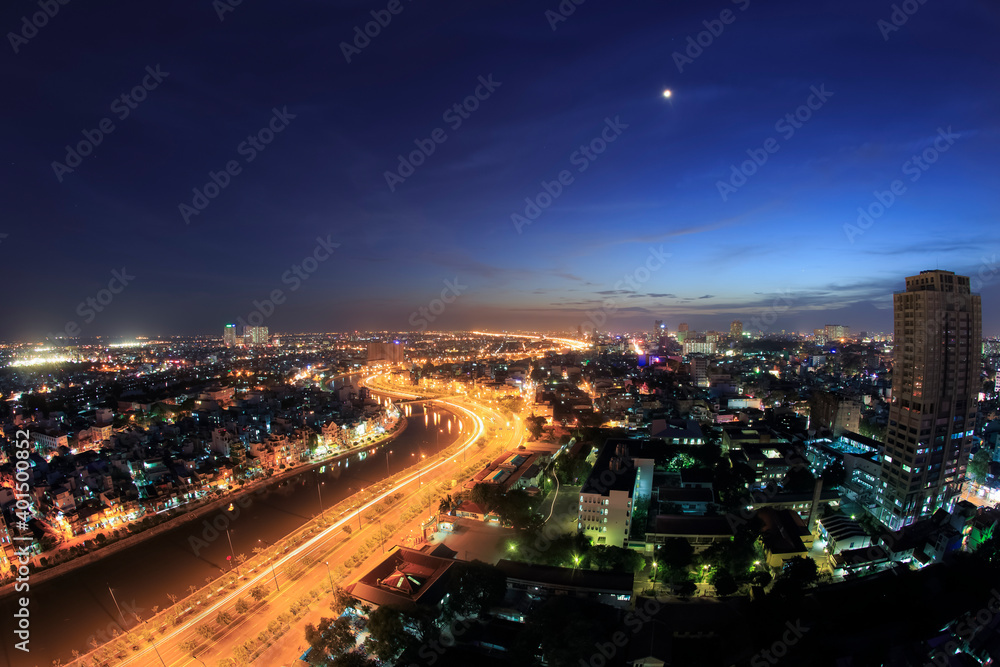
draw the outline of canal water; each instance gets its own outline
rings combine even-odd
[[[109,585],[130,623],[135,612],[144,619],[151,617],[154,604],[163,609],[170,605],[168,593],[184,598],[190,585],[203,586],[207,577],[215,577],[230,568],[230,546],[225,533],[195,550],[193,538],[205,538],[205,521],[214,518],[218,512],[210,512],[201,518],[179,526],[54,579],[30,587],[30,654],[15,649],[11,624],[17,606],[13,595],[0,600],[1,627],[6,628],[0,663],[16,667],[48,666],[57,658],[69,663],[74,649],[84,653],[89,650],[89,637],[110,635],[112,629],[120,629],[121,618],[109,591]],[[290,477],[262,493],[250,492],[241,503],[239,515],[230,522],[229,535],[234,553],[250,557],[259,540],[275,543],[319,513],[321,500],[324,508],[329,508],[358,490],[415,464],[422,455],[430,455],[451,445],[460,434],[456,414],[439,407],[414,404],[405,430],[397,437],[374,451],[367,449],[362,460],[357,452],[315,468]],[[463,433],[472,425],[463,423]]]

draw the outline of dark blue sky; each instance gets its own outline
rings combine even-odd
[[[0,16],[4,32],[2,82],[0,262],[7,277],[0,338],[58,333],[74,322],[83,335],[216,333],[279,289],[283,298],[265,322],[273,331],[440,328],[572,328],[596,320],[611,329],[650,328],[653,319],[724,329],[734,317],[794,331],[838,322],[860,330],[891,330],[890,294],[921,269],[943,268],[982,278],[984,335],[1000,334],[1000,266],[996,259],[1000,172],[999,9],[987,0],[927,0],[898,30],[886,31],[893,3],[868,1],[663,3],[587,0],[553,30],[545,10],[559,11],[557,2],[400,2],[401,11],[347,62],[341,45],[389,2],[243,2],[220,19],[212,1],[99,4],[72,0],[34,34],[21,21],[39,10],[36,2],[9,2]],[[239,173],[188,224],[179,208],[231,161]],[[388,186],[386,174],[438,128],[445,139],[404,181]],[[70,173],[52,165],[107,118],[115,127]],[[511,222],[564,170],[561,192],[528,226]],[[676,55],[725,10],[732,12],[700,53],[678,67]],[[240,144],[272,122],[275,108],[294,116],[261,152]],[[291,272],[317,249],[317,236],[340,245],[304,281]],[[857,225],[859,206],[879,214],[875,192],[892,191],[901,193],[869,224]],[[729,179],[749,153],[768,158],[744,182]],[[114,100],[144,82],[151,88],[134,109]],[[135,276],[107,303],[112,270]],[[444,112],[478,91],[466,118]],[[592,141],[601,154],[577,152]],[[798,110],[805,122],[782,120]],[[160,66],[162,82],[146,74]]]

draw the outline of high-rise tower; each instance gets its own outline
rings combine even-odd
[[[227,347],[234,347],[236,344],[236,324],[226,324],[224,330],[224,345]]]
[[[894,293],[894,351],[892,396],[880,482],[881,497],[880,520],[894,530],[929,515],[939,508],[951,509],[959,495],[965,475],[976,417],[981,365],[981,298],[971,292],[969,278],[947,271],[931,270],[906,278],[906,291]]]

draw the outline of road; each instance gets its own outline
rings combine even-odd
[[[288,609],[294,601],[329,578],[326,562],[334,569],[355,554],[359,546],[378,532],[378,522],[367,524],[345,536],[342,526],[357,523],[358,517],[390,495],[401,491],[405,495],[396,507],[407,507],[426,501],[421,496],[427,486],[443,482],[450,487],[457,471],[493,453],[498,446],[514,448],[524,439],[523,425],[516,419],[514,427],[500,430],[494,444],[481,449],[475,447],[476,440],[487,434],[488,423],[503,424],[506,418],[489,408],[463,399],[433,399],[429,402],[444,406],[461,416],[471,426],[455,452],[445,457],[435,456],[419,469],[405,474],[384,491],[355,509],[338,517],[332,524],[298,546],[287,550],[273,562],[259,565],[243,577],[235,589],[217,593],[203,609],[155,640],[155,646],[145,646],[119,663],[125,665],[204,665],[220,658],[230,656],[237,645],[265,630],[269,622]],[[203,623],[216,627],[216,616],[221,609],[230,610],[238,598],[249,598],[249,590],[261,583],[274,590],[272,566],[277,573],[280,590],[207,642],[198,636],[195,629]],[[281,575],[282,567],[310,556],[319,560],[294,582]],[[193,639],[202,645],[197,660],[180,648],[182,643]],[[392,388],[386,391],[406,399],[417,397]],[[302,632],[293,625],[289,632]],[[315,604],[327,605],[323,598]]]

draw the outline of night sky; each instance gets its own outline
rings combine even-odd
[[[597,320],[604,330],[650,329],[653,319],[726,330],[734,317],[793,331],[840,323],[858,330],[892,331],[891,293],[921,269],[945,268],[970,276],[983,297],[984,336],[1000,334],[1000,267],[996,258],[1000,201],[1000,95],[998,87],[1000,8],[986,0],[910,0],[894,26],[892,2],[863,1],[565,2],[516,2],[344,1],[99,3],[70,0],[38,30],[22,25],[39,4],[20,0],[3,6],[2,86],[0,262],[6,277],[0,338],[39,337],[78,327],[81,336],[219,333],[281,289],[280,302],[263,322],[274,331],[573,328]],[[373,21],[372,10],[387,24],[356,48],[356,30]],[[401,167],[419,143],[434,150]],[[100,292],[124,268],[126,286]],[[97,313],[85,300],[112,297]],[[859,226],[859,206],[875,214]],[[86,157],[66,156],[81,141]]]

